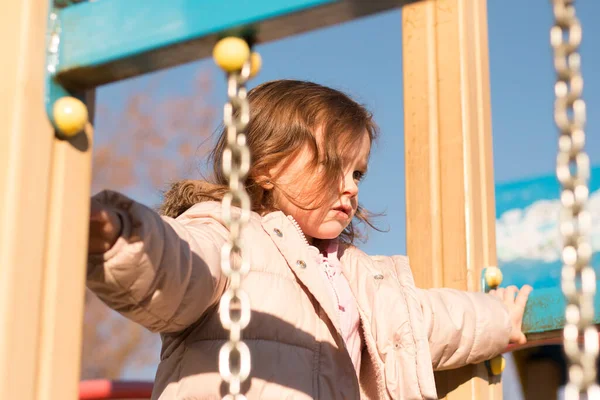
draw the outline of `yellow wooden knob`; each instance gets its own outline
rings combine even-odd
[[[213,50],[213,58],[216,64],[224,70],[230,72],[241,70],[244,64],[250,56],[250,49],[246,41],[237,37],[227,37],[218,41]]]
[[[83,130],[88,121],[88,111],[86,105],[80,100],[74,97],[62,97],[55,102],[53,106],[53,117],[55,125],[59,132],[64,136],[71,137],[77,134]]]
[[[501,270],[497,267],[487,267],[485,273],[485,277],[486,283],[488,287],[493,289],[497,287],[502,283],[503,277]]]
[[[505,364],[506,364],[505,360],[503,356],[498,356],[493,358],[492,358],[489,363],[490,367],[490,370],[493,375],[496,376],[501,374],[505,368]]]
[[[254,77],[260,70],[262,66],[262,59],[259,53],[255,52],[251,52],[253,53],[250,56],[250,77]]]

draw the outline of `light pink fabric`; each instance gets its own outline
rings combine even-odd
[[[249,400],[369,399],[428,400],[437,398],[433,370],[449,369],[490,359],[506,348],[510,327],[507,309],[499,300],[489,295],[446,289],[416,289],[407,257],[369,256],[355,247],[339,246],[338,257],[357,305],[364,344],[358,378],[351,358],[344,345],[342,322],[319,264],[290,220],[279,211],[263,216],[253,213],[244,234],[249,241],[247,252],[251,268],[241,284],[251,300],[252,316],[243,336],[252,356],[252,371],[242,388]],[[197,204],[176,219],[162,218],[152,210],[117,193],[104,191],[95,198],[118,212],[123,220],[123,232],[114,247],[102,255],[89,257],[87,284],[105,303],[125,316],[160,334],[163,344],[152,399],[220,399],[224,389],[218,371],[218,353],[227,336],[219,320],[218,303],[229,282],[220,270],[220,251],[228,236],[220,206],[216,201]]]
[[[360,372],[360,362],[363,345],[360,333],[360,317],[354,296],[342,269],[342,265],[337,256],[338,246],[336,241],[329,241],[326,251],[327,256],[322,258],[322,264],[325,275],[330,282],[333,294],[337,302],[340,316],[340,324],[345,344],[358,375]]]
[[[344,340],[344,344],[351,358],[357,374],[360,374],[360,368],[361,354],[363,347],[362,338],[360,334],[360,317],[357,305],[347,280],[343,273],[342,266],[337,254],[339,246],[337,240],[330,240],[325,242],[324,247],[322,251],[316,247],[310,245],[296,220],[292,216],[288,215],[287,217],[293,225],[321,267],[322,274],[328,285],[331,298],[337,306],[342,336]]]
[[[320,255],[319,260],[322,269],[323,275],[330,285],[332,299],[337,303],[340,322],[340,326],[346,349],[349,353],[358,375],[360,371],[361,352],[363,347],[360,332],[360,317],[355,299],[348,282],[343,273],[342,266],[337,256],[338,246],[336,241],[329,241],[325,251],[326,256]]]

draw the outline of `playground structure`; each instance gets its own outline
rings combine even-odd
[[[402,6],[407,228],[407,247],[418,286],[424,287],[450,287],[465,290],[485,290],[502,283],[496,268],[496,252],[486,8],[486,0],[430,0],[412,1],[310,0],[212,1],[192,3],[187,0],[101,0],[90,2],[23,0],[4,4],[0,30],[5,41],[0,116],[0,164],[0,327],[0,398],[32,400],[77,399],[78,388],[93,136],[94,87],[209,56],[220,37],[241,36],[250,46]],[[566,231],[563,284],[533,292],[523,323],[531,345],[565,342],[576,392],[594,387],[598,337],[594,326],[600,319],[593,311],[600,309],[595,293],[595,276],[585,259],[585,235],[578,235],[585,225],[572,224]],[[563,187],[562,206],[572,211],[571,219],[584,218],[586,156],[582,152],[584,116],[577,50],[581,30],[564,5],[572,2],[556,0],[554,5],[556,18],[553,39],[558,80],[556,120],[561,134],[558,176]],[[447,399],[501,399],[502,358],[437,375],[438,392]],[[246,56],[243,67],[228,68],[233,108],[244,102],[244,83],[251,74],[251,63]],[[232,161],[244,145],[237,138],[244,124],[233,120]],[[582,288],[573,284],[583,271],[587,278]],[[563,31],[568,31],[570,44],[562,44]],[[232,332],[232,347],[242,343]],[[585,332],[583,349],[578,344],[578,337]],[[511,276],[505,276],[503,284],[510,284]]]

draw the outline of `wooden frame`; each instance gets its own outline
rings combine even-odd
[[[464,290],[480,290],[481,269],[496,264],[494,183],[493,176],[486,5],[485,0],[425,0],[405,6],[402,10],[404,89],[407,239],[407,248],[417,285],[421,287],[449,287]],[[450,400],[467,399],[502,399],[501,386],[498,379],[489,375],[483,364],[437,374],[436,379],[439,394]]]
[[[67,7],[56,11],[62,26],[68,27],[69,38],[60,42],[60,61],[55,76],[66,88],[88,89],[96,86],[178,65],[211,55],[214,44],[223,33],[239,33],[240,29],[255,32],[257,42],[264,43],[329,26],[400,7],[414,0],[257,0],[253,1],[241,0],[191,2],[187,0],[103,0],[96,2],[83,2],[74,7]],[[109,25],[115,29],[106,29]]]
[[[45,33],[48,0],[22,0],[5,3],[0,18],[0,35],[3,39],[3,57],[14,62],[0,63],[2,103],[0,110],[0,232],[0,373],[0,399],[77,399],[78,388],[87,249],[87,238],[91,169],[92,126],[70,142],[56,139],[44,108]]]

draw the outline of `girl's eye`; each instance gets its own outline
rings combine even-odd
[[[353,173],[353,177],[355,181],[359,182],[363,179],[365,174],[363,172],[359,171],[354,171]]]

